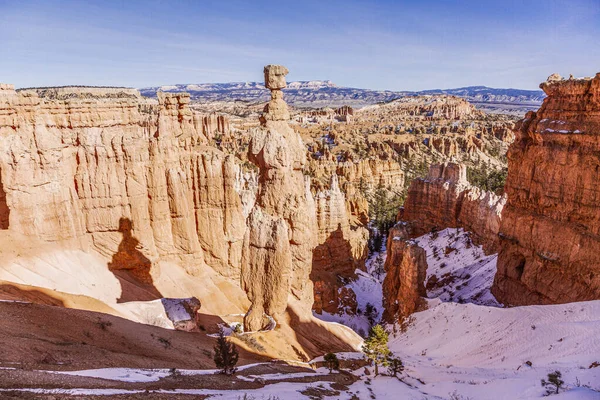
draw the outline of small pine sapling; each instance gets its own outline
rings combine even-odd
[[[388,357],[388,373],[396,378],[398,373],[402,373],[404,370],[404,366],[402,360],[398,357],[397,357],[392,356]]]
[[[335,353],[328,353],[324,356],[324,360],[326,364],[326,365],[330,372],[331,374],[334,369],[337,370],[339,369],[339,361]]]
[[[560,371],[555,371],[552,373],[548,373],[547,380],[543,379],[541,380],[541,384],[546,390],[548,394],[559,394],[559,390],[561,389],[564,384],[564,380],[561,380],[562,375]]]
[[[214,348],[215,353],[214,357],[214,361],[218,369],[221,369],[221,373],[228,375],[231,375],[235,373],[237,369],[235,366],[237,363],[239,355],[236,346],[232,343],[229,342],[225,336],[223,328],[222,330],[221,328],[217,342]]]

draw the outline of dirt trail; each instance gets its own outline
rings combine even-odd
[[[0,370],[0,398],[31,399],[76,399],[80,398],[91,399],[95,398],[110,399],[173,399],[206,398],[200,394],[176,394],[174,390],[190,390],[233,391],[242,395],[246,391],[255,390],[283,382],[305,384],[309,387],[328,385],[339,390],[346,390],[357,378],[348,372],[328,374],[322,372],[318,373],[311,369],[288,365],[279,362],[256,365],[239,372],[233,376],[226,376],[218,374],[184,375],[177,374],[167,376],[152,382],[130,382],[59,374],[41,370]],[[269,379],[260,379],[261,375]],[[28,387],[35,391],[26,391]],[[72,394],[74,389],[77,394]]]

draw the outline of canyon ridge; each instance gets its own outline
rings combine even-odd
[[[545,95],[514,93],[519,110],[489,107],[496,99],[465,91],[393,92],[333,90],[330,83],[288,83],[286,66],[266,65],[263,85],[229,86],[178,85],[146,89],[76,86],[15,89],[12,84],[0,84],[0,311],[3,317],[0,392],[8,398],[52,398],[56,395],[167,398],[255,395],[272,398],[391,398],[391,392],[413,398],[463,398],[461,392],[480,398],[514,374],[513,393],[543,395],[539,382],[555,370],[580,383],[563,389],[587,399],[597,397],[599,375],[597,330],[600,326],[600,202],[599,197],[600,77],[564,79],[554,73],[540,87]],[[236,346],[238,370],[235,376],[219,375],[214,362],[222,343]],[[368,347],[380,327],[389,341],[385,357]],[[373,363],[387,368],[401,360],[402,370],[378,377]],[[341,372],[329,368],[333,353]]]

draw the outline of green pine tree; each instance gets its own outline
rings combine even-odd
[[[401,359],[397,357],[390,356],[388,359],[388,372],[395,377],[396,377],[398,373],[400,373],[404,371],[404,367],[403,363]]]
[[[400,192],[395,192],[390,188],[386,188],[380,181],[373,193],[368,196],[369,208],[369,217],[371,221],[371,225],[374,229],[371,230],[370,247],[371,252],[379,251],[383,242],[383,238],[391,227],[395,224],[397,214],[404,201],[404,195]]]
[[[561,379],[562,375],[560,371],[556,371],[548,374],[548,379],[547,381],[543,379],[541,381],[542,386],[545,387],[548,394],[552,394],[552,392],[559,395],[559,391],[565,382]]]
[[[221,369],[221,373],[228,375],[231,375],[235,373],[237,369],[235,366],[237,363],[239,355],[236,346],[228,341],[224,334],[224,330],[221,328],[217,342],[214,348],[215,353],[214,357],[214,361],[218,369]]]
[[[324,360],[326,364],[327,368],[329,368],[330,372],[331,373],[334,369],[337,370],[339,369],[339,361],[335,353],[328,353],[324,356]]]
[[[379,366],[387,366],[388,364],[389,357],[391,353],[388,347],[388,341],[389,339],[388,334],[381,325],[376,325],[371,328],[368,338],[365,341],[363,347],[363,351],[368,359],[375,365],[375,376],[379,375]]]

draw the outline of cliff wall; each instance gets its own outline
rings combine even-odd
[[[382,317],[385,321],[392,323],[398,322],[413,313],[419,310],[426,304],[422,297],[426,297],[425,280],[427,273],[426,251],[410,238],[415,236],[411,224],[400,222],[390,229],[386,245],[387,255],[384,266],[386,274],[383,284],[383,301],[384,311]]]
[[[500,231],[501,245],[498,261],[498,270],[492,291],[498,300],[510,305],[542,304],[600,299],[600,262],[598,256],[600,249],[600,155],[600,73],[593,78],[564,80],[555,74],[539,86],[548,94],[538,112],[531,112],[518,124],[516,138],[508,153],[509,171],[505,189],[508,196]]]
[[[320,209],[321,231],[317,222],[317,210],[309,183],[303,173],[307,151],[299,136],[288,124],[287,106],[277,93],[265,110],[261,127],[253,131],[248,158],[258,166],[258,172],[241,170],[237,159],[208,144],[229,127],[226,119],[191,112],[188,94],[158,94],[158,100],[145,100],[134,90],[118,88],[49,88],[15,91],[12,85],[0,85],[0,229],[9,229],[3,243],[23,239],[41,249],[35,261],[4,262],[0,270],[11,281],[61,289],[66,292],[101,298],[132,320],[144,320],[144,315],[130,311],[162,297],[199,297],[205,314],[218,315],[229,323],[238,313],[248,311],[245,321],[247,330],[261,330],[276,317],[279,329],[256,334],[269,336],[266,353],[285,359],[311,357],[333,349],[349,351],[358,343],[359,337],[348,328],[330,325],[312,317],[313,287],[310,277],[314,246],[337,223],[345,223],[343,214],[324,206]],[[64,260],[50,252],[65,253],[69,269]],[[94,266],[80,255],[93,255]],[[339,203],[335,195],[331,205]]]
[[[0,192],[0,221],[16,232],[50,241],[74,241],[84,246],[92,246],[108,257],[123,253],[134,253],[138,248],[147,260],[142,263],[134,257],[117,256],[111,266],[116,269],[147,269],[157,258],[173,258],[207,262],[225,276],[239,276],[244,223],[240,199],[234,188],[239,171],[232,157],[206,145],[207,139],[201,134],[202,120],[188,109],[189,96],[185,94],[160,94],[158,104],[146,101],[130,90],[91,88],[71,88],[15,91],[9,84],[0,87],[0,165],[2,188]]]
[[[502,210],[506,201],[505,197],[496,195],[473,186],[466,179],[466,165],[450,163],[431,165],[427,178],[413,180],[409,189],[403,208],[397,219],[411,223],[413,237],[420,236],[433,230],[461,227],[468,231],[472,232],[474,241],[483,246],[484,250],[489,254],[497,252],[499,248],[499,240],[498,236]]]
[[[353,218],[347,208],[346,196],[340,189],[337,175],[333,175],[331,180],[330,189],[318,191],[315,197],[318,235],[317,233],[317,245],[313,251],[311,277],[314,287],[314,300],[313,309],[318,313],[325,311],[331,313],[337,313],[340,305],[345,306],[349,304],[351,309],[356,307],[355,296],[351,289],[347,288],[342,289],[349,279],[356,279],[356,269],[364,270],[366,259],[368,255],[368,244],[369,234],[368,230]],[[354,301],[348,300],[347,297],[353,297]]]

